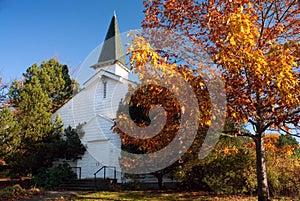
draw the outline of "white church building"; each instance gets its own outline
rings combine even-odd
[[[128,78],[130,72],[126,64],[116,15],[114,15],[109,26],[100,54],[98,58],[98,62],[90,67],[94,70],[94,74],[83,83],[82,90],[56,112],[53,116],[60,115],[65,127],[71,126],[74,128],[79,124],[83,124],[84,135],[81,139],[82,143],[86,146],[87,150],[80,160],[73,161],[69,161],[69,164],[76,169],[78,178],[94,178],[96,173],[96,178],[115,178],[121,183],[120,163],[119,163],[121,144],[120,138],[117,134],[112,132],[113,120],[116,116],[120,101],[124,98],[128,90],[128,85],[133,82],[129,81]]]

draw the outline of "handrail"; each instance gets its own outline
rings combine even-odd
[[[97,170],[94,174],[95,177],[96,175],[96,174],[100,172],[104,167],[105,169],[105,166],[102,166],[101,168]]]
[[[96,177],[97,173],[99,173],[103,168],[104,170],[103,178],[106,179],[106,168],[113,168],[114,170],[114,180],[116,180],[116,167],[114,166],[103,166],[97,170],[94,174],[94,177],[96,181]]]
[[[71,169],[74,169],[79,170],[79,174],[78,176],[77,172],[76,170],[76,174],[79,180],[80,178],[81,180],[81,167],[71,167]]]

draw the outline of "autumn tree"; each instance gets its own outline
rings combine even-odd
[[[299,48],[300,14],[299,1],[293,0],[274,1],[256,0],[242,0],[238,1],[222,0],[196,1],[190,0],[184,1],[166,0],[168,1],[154,0],[145,2],[145,13],[146,17],[143,23],[143,28],[157,28],[161,27],[179,33],[203,47],[222,71],[222,77],[225,83],[228,106],[228,115],[238,122],[244,123],[253,127],[253,132],[247,135],[254,139],[256,146],[256,157],[258,192],[258,200],[269,200],[269,191],[266,171],[265,150],[263,142],[266,131],[273,129],[292,135],[299,135],[295,130],[299,125],[299,105],[300,99],[299,76]],[[160,54],[166,55],[161,51]]]
[[[161,104],[167,114],[165,126],[157,133],[151,133],[145,132],[139,133],[139,136],[130,136],[116,125],[113,132],[117,132],[120,136],[122,140],[122,150],[136,154],[145,154],[155,152],[167,146],[173,139],[179,128],[180,112],[179,105],[176,99],[167,89],[156,85],[148,85],[140,87],[130,98],[130,103],[121,102],[118,112],[118,116],[120,119],[125,118],[131,118],[135,124],[142,128],[149,126],[151,123],[154,124],[154,120],[158,125],[164,120],[155,114],[150,115],[150,110],[154,105]],[[137,164],[134,158],[122,154],[120,160],[121,165],[125,172],[127,168],[134,168]],[[171,171],[173,167],[167,167],[160,170],[149,173],[157,177],[159,188],[163,188],[163,176]],[[155,157],[149,157],[148,162],[159,160]],[[153,135],[153,137],[145,138],[145,135]]]
[[[162,176],[175,168],[179,163],[183,157],[188,158],[198,156],[199,151],[205,137],[204,131],[206,131],[211,118],[211,110],[210,99],[207,87],[203,83],[203,79],[195,74],[196,73],[185,65],[175,65],[168,62],[152,49],[147,41],[142,37],[137,36],[132,43],[128,50],[131,55],[131,69],[139,74],[140,85],[130,91],[129,95],[125,101],[125,105],[121,104],[114,129],[120,136],[122,140],[122,148],[127,152],[133,153],[136,155],[123,154],[120,161],[124,172],[129,172],[134,174],[149,173],[157,177],[160,187],[162,187]],[[188,153],[188,157],[183,156]],[[124,107],[127,103],[128,108]],[[126,109],[129,110],[126,114]]]

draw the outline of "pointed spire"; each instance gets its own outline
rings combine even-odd
[[[121,63],[122,65],[126,66],[126,62],[122,45],[121,36],[120,38],[120,33],[117,20],[116,14],[114,11],[114,16],[113,16],[109,26],[101,52],[98,60],[98,64],[94,65],[97,66],[104,66],[105,64],[113,62],[114,63],[117,61]]]

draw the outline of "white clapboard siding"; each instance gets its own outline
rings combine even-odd
[[[80,167],[81,167],[81,178],[92,178],[95,176],[93,175],[99,168],[99,162],[98,162],[87,152],[81,157],[83,158],[77,161],[77,166]]]
[[[95,115],[95,112],[93,107],[92,107],[94,104],[94,99],[95,89],[96,87],[94,83],[93,85],[88,87],[88,88],[83,89],[79,94],[74,97],[73,102],[73,115],[75,124],[83,123],[88,121],[92,119]]]
[[[69,126],[74,127],[76,126],[74,121],[72,107],[72,100],[71,100],[65,104],[65,105],[55,112],[52,118],[53,120],[53,122],[56,117],[58,114],[61,118],[65,128]]]
[[[96,116],[95,116],[83,126],[84,135],[82,139],[80,140],[85,143],[91,141],[101,140],[105,140],[106,138],[102,131],[101,127],[98,122]]]

